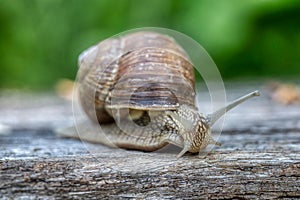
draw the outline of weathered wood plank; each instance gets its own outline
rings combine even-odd
[[[99,198],[110,197],[120,198],[124,197],[145,198],[193,198],[197,199],[202,197],[213,198],[269,198],[288,197],[300,198],[300,167],[299,142],[300,138],[298,133],[287,133],[284,140],[280,134],[260,137],[259,135],[245,134],[253,139],[246,142],[242,139],[233,140],[231,134],[223,134],[221,141],[225,146],[215,150],[204,158],[200,158],[197,156],[187,155],[180,159],[175,159],[175,155],[171,153],[145,153],[133,151],[125,151],[117,149],[110,151],[107,147],[102,147],[103,152],[92,154],[82,153],[82,154],[57,157],[50,157],[27,159],[17,159],[11,160],[5,159],[0,162],[1,174],[0,193],[5,197],[35,197],[39,196],[53,198],[91,198],[95,197]]]
[[[46,97],[42,95],[32,97],[28,96],[20,101],[12,96],[0,97],[0,122],[9,125],[13,130],[10,134],[0,135],[0,199],[18,198],[31,199],[39,198],[46,199],[96,199],[107,198],[124,199],[128,198],[139,199],[217,199],[221,198],[226,199],[238,198],[245,199],[300,199],[300,105],[283,106],[270,101],[266,95],[248,102],[233,111],[227,116],[223,132],[219,138],[223,147],[217,147],[201,156],[188,154],[177,160],[175,155],[181,150],[170,146],[160,152],[146,153],[142,152],[108,148],[100,145],[93,145],[70,139],[59,138],[54,135],[53,128],[72,124],[72,112],[69,104],[50,95]],[[252,90],[246,86],[229,91],[230,99]],[[45,112],[45,117],[41,114],[34,115],[35,112]],[[35,104],[30,103],[33,97]]]

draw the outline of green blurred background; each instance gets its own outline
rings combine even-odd
[[[300,77],[300,0],[250,0],[246,1],[236,0],[221,1],[217,0],[191,0],[187,1],[171,0],[153,0],[149,1],[135,0],[6,0],[0,0],[0,23],[1,27],[0,36],[0,88],[45,89],[52,90],[55,83],[62,78],[74,79],[77,71],[77,58],[80,52],[99,41],[123,31],[134,28],[149,26],[163,27],[173,29],[186,34],[198,41],[210,54],[219,68],[223,78],[228,80],[237,79],[245,79],[249,77],[273,77],[282,78],[291,77],[295,78]]]

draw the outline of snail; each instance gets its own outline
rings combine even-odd
[[[83,132],[80,138],[87,141],[117,146],[122,148],[146,151],[155,151],[168,144],[172,144],[182,148],[178,158],[187,152],[198,153],[209,144],[221,145],[211,137],[211,127],[223,114],[251,97],[260,95],[257,90],[234,101],[225,107],[218,110],[211,114],[206,115],[199,113],[195,103],[195,81],[193,65],[189,57],[182,47],[170,36],[155,32],[141,31],[114,38],[105,40],[83,52],[79,57],[79,70],[77,76],[78,86],[78,94],[82,107],[94,126],[100,124],[105,136],[89,132]],[[69,136],[66,132],[61,135]]]

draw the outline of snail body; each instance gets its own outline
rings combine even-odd
[[[93,142],[107,144],[107,140],[114,145],[122,148],[152,151],[159,149],[170,143],[183,148],[178,157],[187,152],[199,152],[209,144],[221,145],[211,137],[211,125],[227,111],[249,98],[260,94],[257,91],[244,96],[225,107],[209,115],[200,114],[195,104],[195,83],[193,66],[189,57],[180,45],[171,37],[155,32],[136,32],[122,37],[105,40],[83,52],[79,57],[79,69],[77,77],[79,84],[79,98],[83,109],[95,126],[99,123],[106,136],[105,139],[94,134],[83,133],[81,139]]]

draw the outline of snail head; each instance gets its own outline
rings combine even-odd
[[[233,108],[250,98],[261,95],[257,90],[253,92],[248,94],[237,99],[230,103],[226,106],[216,111],[211,114],[206,115],[206,116],[200,113],[194,108],[190,107],[186,105],[181,105],[176,112],[173,112],[170,114],[174,120],[176,120],[180,125],[180,129],[179,134],[181,135],[183,143],[182,145],[183,147],[182,151],[179,153],[178,158],[188,151],[193,153],[200,152],[200,150],[204,149],[207,145],[212,144],[216,145],[221,146],[221,144],[213,139],[211,135],[211,128],[217,120],[221,118],[224,114]]]

